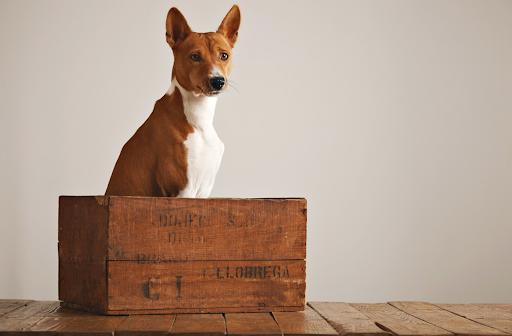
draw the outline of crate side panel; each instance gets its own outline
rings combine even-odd
[[[112,197],[110,201],[109,252],[109,260],[260,260],[305,259],[306,251],[306,236],[307,204],[305,199],[197,199],[163,198]]]
[[[82,196],[84,197],[62,196],[59,199],[59,299],[68,302],[102,309],[106,309],[107,303],[106,259],[107,251],[108,197]]]
[[[109,310],[135,310],[178,309],[207,309],[219,307],[228,308],[293,306],[303,310],[305,302],[305,260],[278,260],[276,261],[208,261],[162,262],[109,261]]]

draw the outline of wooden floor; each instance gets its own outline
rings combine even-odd
[[[332,302],[317,302],[309,303],[304,312],[200,314],[157,315],[102,316],[59,307],[59,302],[12,300],[0,300],[0,336],[17,335],[123,335],[127,336],[144,335],[239,335],[380,335],[512,335],[512,304],[433,304],[422,302],[394,302],[374,304],[363,304]]]

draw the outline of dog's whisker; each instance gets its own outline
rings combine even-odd
[[[238,89],[234,86],[232,84],[228,83],[228,88],[230,87],[237,91],[237,92],[241,97],[242,95]]]
[[[229,81],[231,82],[228,82],[228,86],[230,86],[236,89],[237,87],[237,83],[233,82]]]

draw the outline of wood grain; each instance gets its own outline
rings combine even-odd
[[[109,226],[109,260],[260,260],[305,259],[306,249],[306,235],[307,205],[305,199],[202,199],[119,197],[111,196],[109,202],[110,215]]]
[[[171,331],[171,336],[193,336],[200,335],[219,336],[226,335],[226,327],[224,318],[222,314],[186,314],[182,315],[177,315],[175,322]]]
[[[0,317],[7,313],[11,311],[19,308],[26,305],[28,303],[33,301],[31,300],[17,300],[3,299],[1,300],[0,301]]]
[[[193,336],[198,335],[303,335],[362,335],[385,336],[386,332],[374,329],[373,321],[382,328],[397,335],[454,336],[446,328],[456,331],[457,335],[512,335],[508,331],[512,324],[512,304],[431,304],[419,302],[391,302],[401,310],[390,304],[367,304],[325,303],[318,302],[309,304],[304,312],[274,313],[233,313],[219,314],[183,314],[177,315],[102,316],[60,307],[57,301],[29,301],[23,306],[10,310],[0,317],[0,336],[36,335],[41,336],[65,335],[66,336],[77,335],[163,336],[168,334]],[[0,300],[0,306],[8,310],[16,305],[24,304],[24,300]],[[330,327],[327,321],[331,323],[336,330]]]
[[[33,315],[49,317],[68,317],[91,316],[95,316],[95,314],[90,313],[77,310],[64,308],[59,305],[62,304],[58,301],[29,301],[24,305],[15,310],[13,310],[5,314],[7,319],[18,318],[22,318],[27,317]]]
[[[62,307],[62,303],[60,302],[55,302],[55,307],[53,307],[47,311],[46,312],[38,313],[38,315],[52,317],[85,317],[96,316],[96,314],[91,313],[79,310],[64,308],[66,307]],[[60,307],[58,306],[59,304],[60,303]]]
[[[165,336],[169,334],[177,315],[133,315],[128,317],[116,330],[116,336]]]
[[[199,308],[208,313],[208,308],[240,308],[240,311],[251,311],[251,307],[264,308],[270,309],[275,306],[295,306],[298,311],[304,306],[305,278],[305,260],[286,260],[282,261],[200,261],[178,262],[147,262],[109,261],[109,310],[170,309]]]
[[[159,314],[169,315],[170,314],[180,314],[213,313],[239,313],[242,311],[246,312],[249,308],[251,312],[269,312],[269,310],[275,312],[290,312],[302,310],[305,308],[303,307],[278,306],[262,307],[232,307],[200,308],[185,308],[157,309],[151,310],[147,309],[135,310],[103,310],[71,304],[63,302],[61,306],[75,309],[79,309],[84,312],[113,316],[122,315],[136,315]]]
[[[57,335],[58,331],[60,330],[75,319],[74,317],[50,317],[37,315],[33,315],[23,319],[10,319],[11,325],[5,326],[0,320],[0,335],[5,336],[19,336],[26,335],[49,336]]]
[[[362,336],[378,336],[389,335],[390,333],[381,329],[370,319],[365,315],[347,303],[337,302],[310,302],[307,304],[311,307],[321,316],[337,331],[339,335],[351,336],[355,335]]]
[[[274,319],[270,313],[231,313],[225,314],[226,326],[228,335],[240,336],[245,335],[254,335],[281,336],[282,332]]]
[[[458,335],[478,336],[481,335],[507,335],[504,332],[472,321],[426,302],[388,302],[393,306],[407,313],[425,321],[433,324]]]
[[[78,317],[61,329],[58,334],[60,336],[86,336],[90,335],[99,336],[113,336],[116,329],[123,323],[127,316],[92,316],[90,317]]]
[[[338,333],[319,315],[310,307],[306,306],[305,310],[301,312],[282,312],[272,313],[275,319],[284,335],[291,335],[289,336],[298,335],[338,335]]]
[[[507,333],[512,334],[512,304],[434,304],[434,305],[476,322],[502,331]]]
[[[351,303],[350,305],[365,315],[376,323],[381,328],[397,335],[411,335],[434,336],[447,336],[452,335],[452,333],[424,321],[408,314],[386,303],[369,304]]]
[[[59,202],[59,299],[64,301],[102,309],[106,309],[107,303],[107,282],[106,278],[107,242],[108,198],[104,197],[72,197],[60,196]]]
[[[33,315],[41,315],[46,316],[55,312],[59,309],[60,306],[58,301],[34,301],[28,303],[24,306],[5,314],[4,316],[0,317],[0,319],[11,319],[26,318]]]
[[[51,301],[39,301],[35,302],[29,302],[25,305],[15,310],[9,312],[0,317],[0,335],[20,335],[29,334],[54,335],[59,330],[74,319],[75,317],[60,316],[57,312],[59,309],[59,302]]]
[[[441,308],[452,312],[458,315],[471,319],[508,319],[512,320],[512,304],[432,304]]]

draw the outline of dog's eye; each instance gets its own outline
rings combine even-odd
[[[221,61],[222,60],[227,60],[229,57],[230,56],[226,53],[224,52],[220,54]]]
[[[190,59],[195,62],[199,62],[201,59],[200,55],[196,54],[192,54],[191,56],[190,54]]]

